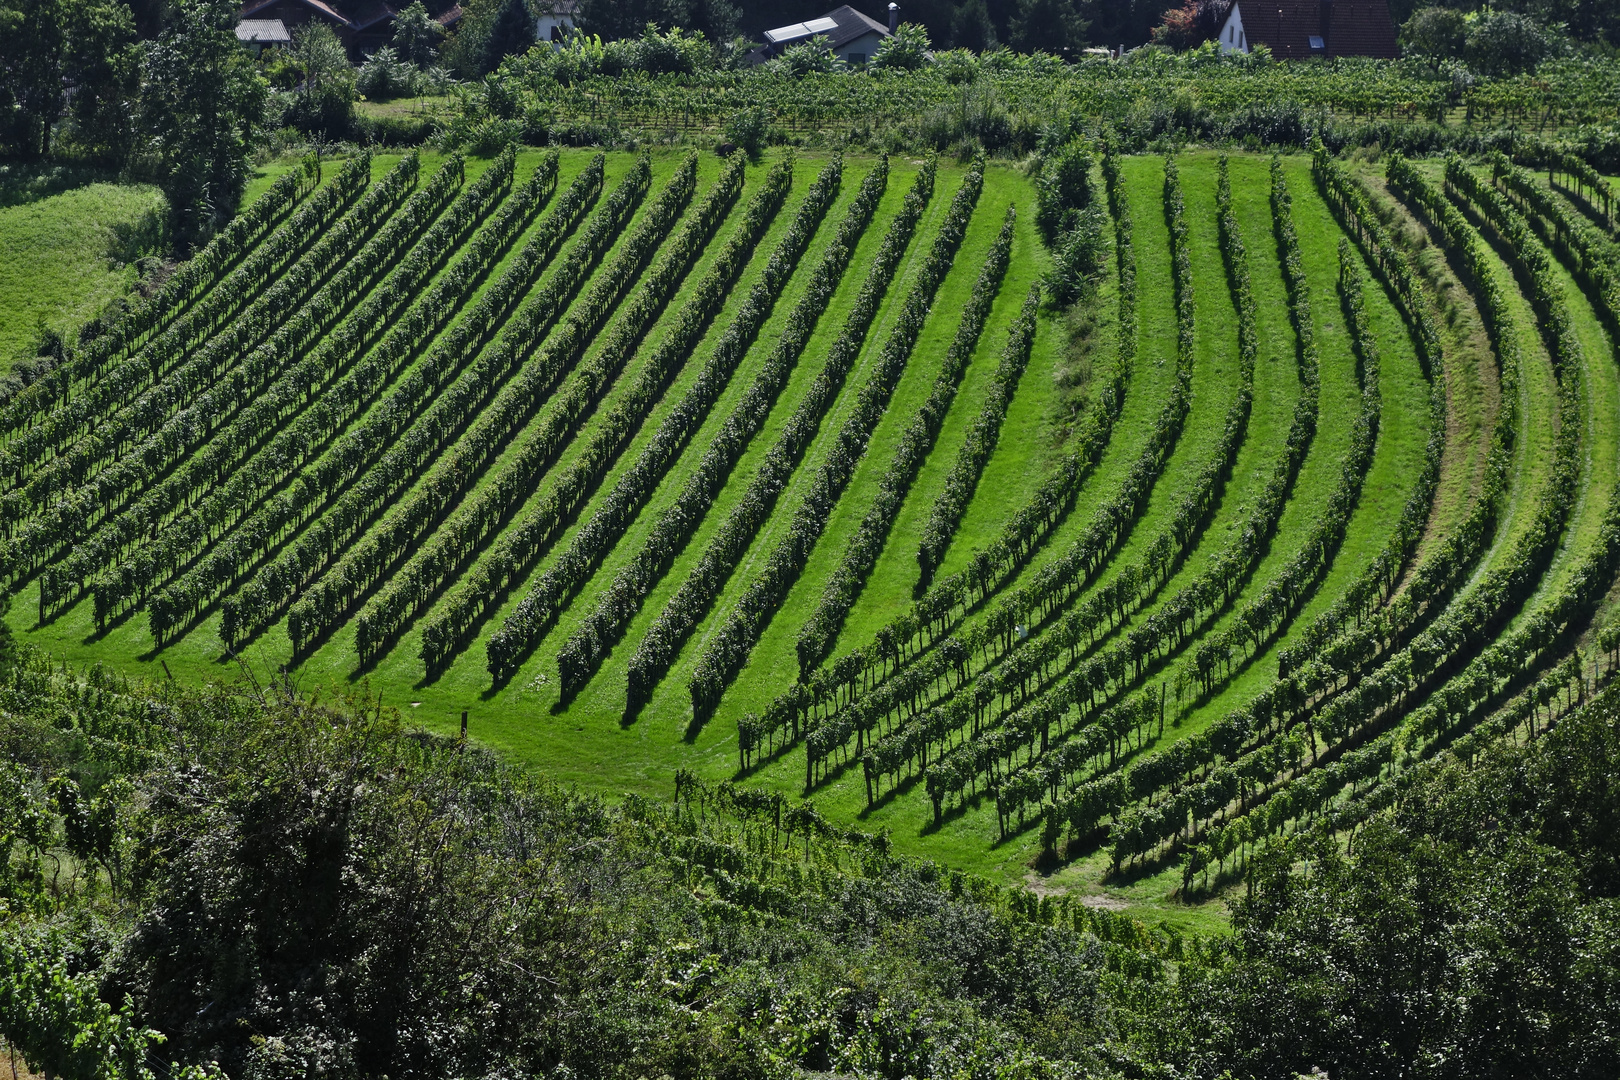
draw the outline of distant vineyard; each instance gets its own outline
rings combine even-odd
[[[1183,883],[1315,818],[1348,828],[1391,799],[1417,762],[1536,732],[1608,675],[1620,653],[1608,606],[1620,564],[1620,262],[1611,183],[1576,157],[1388,160],[1375,168],[1315,155],[1097,156],[1092,176],[1106,265],[1074,312],[1044,303],[1036,184],[1008,165],[877,158],[609,155],[507,149],[488,161],[355,158],[310,179],[279,180],[150,299],[0,408],[0,568],[18,626],[67,656],[178,667],[186,678],[236,670],[371,687],[434,723],[462,708],[497,717],[493,738],[609,786],[662,781],[677,768],[816,797],[832,814],[890,828],[918,850],[959,840],[1074,856],[1105,850],[1112,869],[1180,867]]]

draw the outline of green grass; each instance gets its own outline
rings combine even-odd
[[[779,400],[695,534],[593,680],[566,708],[558,703],[555,656],[690,477],[693,466],[757,373],[872,162],[850,159],[840,193],[757,340],[687,449],[624,537],[512,681],[491,690],[483,643],[527,591],[519,582],[440,677],[424,683],[419,653],[421,617],[370,670],[358,672],[351,626],[340,629],[292,673],[301,687],[327,695],[373,694],[430,730],[454,731],[468,709],[473,736],[514,759],[596,792],[667,796],[679,767],[713,781],[736,776],[736,716],[763,709],[798,674],[794,640],[874,495],[901,434],[930,388],[1008,205],[1019,210],[1013,260],[941,433],[846,624],[837,652],[865,644],[912,601],[917,537],[984,395],[1026,291],[1049,264],[1034,227],[1034,189],[1020,169],[992,163],[978,209],[884,417],[809,562],[712,721],[692,731],[685,680],[705,638],[752,580],[860,389],[965,170],[942,162],[936,190],[851,375],[767,526],[636,722],[622,724],[626,661],[742,494],[821,366],[920,163],[897,157],[879,210]],[[982,798],[936,830],[922,785],[912,780],[868,810],[858,765],[813,793],[818,806],[840,819],[891,832],[898,849],[1006,880],[1085,893],[1149,919],[1212,930],[1224,921],[1221,897],[1190,906],[1173,895],[1180,876],[1174,862],[1114,878],[1102,852],[1037,875],[1035,829],[998,843],[994,809]],[[1236,464],[1210,520],[1175,576],[1133,621],[1198,575],[1230,542],[1278,460],[1300,390],[1293,334],[1271,220],[1266,159],[1235,154],[1231,164],[1235,202],[1260,311],[1254,406]],[[1088,527],[1097,508],[1117,491],[1163,405],[1175,368],[1176,329],[1160,159],[1146,155],[1124,161],[1138,271],[1138,347],[1122,412],[1107,450],[1046,544],[1005,589],[1028,579]],[[1142,516],[1099,580],[1140,559],[1215,448],[1237,384],[1237,318],[1216,236],[1214,154],[1194,152],[1179,159],[1191,233],[1197,330],[1191,413]],[[1284,159],[1311,291],[1322,381],[1318,430],[1272,541],[1236,604],[1263,588],[1296,552],[1336,485],[1360,394],[1336,286],[1339,227],[1315,188],[1305,157]],[[1382,357],[1382,422],[1373,461],[1333,566],[1278,641],[1283,645],[1339,596],[1382,547],[1423,460],[1428,391],[1402,317],[1376,282],[1368,288],[1369,312]],[[1047,312],[991,460],[948,553],[942,574],[962,569],[1066,453],[1070,324]],[[238,661],[223,654],[216,612],[157,654],[141,612],[96,637],[87,600],[43,628],[34,626],[34,585],[14,598],[8,622],[65,659],[191,682],[270,677],[290,654],[284,621],[252,641]],[[1442,303],[1453,406],[1441,487],[1426,546],[1465,514],[1477,485],[1494,408],[1494,363],[1468,296]],[[1566,278],[1587,358],[1583,379],[1583,498],[1546,584],[1556,584],[1593,541],[1603,501],[1620,467],[1620,378],[1607,332]],[[61,218],[79,230],[73,243],[41,248],[35,257],[73,287],[34,289],[67,326],[99,305],[81,261],[113,211],[158,205],[153,189],[112,188],[101,218],[69,200],[100,189],[92,186],[0,210],[0,245]],[[1516,538],[1548,476],[1555,414],[1551,368],[1530,311],[1505,264],[1496,265],[1520,318],[1526,368],[1513,491],[1493,554]],[[528,580],[561,553],[697,375],[827,157],[800,152],[792,191],[724,305],[634,439]],[[1185,709],[1160,744],[1188,736],[1253,698],[1275,677],[1274,646],[1245,664],[1206,702]],[[645,362],[685,300],[683,285],[557,462],[534,480],[532,500],[544,494]],[[1111,268],[1093,301],[1091,365],[1099,370],[1113,361],[1117,291]],[[746,782],[799,795],[805,753],[800,746],[755,769]],[[773,159],[751,164],[749,185],[686,281],[702,277]],[[679,164],[683,151],[657,148],[650,200]],[[1418,255],[1439,290],[1458,291],[1433,250]],[[585,166],[591,152],[565,150],[559,192]],[[632,166],[632,154],[611,154],[605,192]],[[249,185],[252,198],[295,162],[264,168]],[[718,174],[720,159],[704,155],[695,202]],[[1169,679],[1198,645],[1195,637],[1152,680]],[[539,152],[520,155],[517,183],[534,168]],[[0,300],[6,324],[34,322]],[[489,288],[526,236],[477,287]],[[373,171],[380,176],[399,156],[378,154]],[[15,285],[0,262],[0,297]],[[424,177],[445,158],[423,154]],[[469,489],[487,482],[510,448]],[[469,180],[489,163],[469,159]],[[567,244],[542,282],[572,253]]]
[[[24,203],[0,207],[0,373],[36,347],[41,326],[67,334],[130,291],[138,279],[134,261],[162,250],[164,211],[162,196],[156,188],[98,182]]]

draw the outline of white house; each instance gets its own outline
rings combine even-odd
[[[578,9],[577,0],[550,0],[543,6],[543,13],[538,16],[536,26],[536,42],[550,42],[554,48],[560,48],[568,35],[575,29]]]
[[[1232,6],[1218,37],[1220,48],[1223,53],[1249,53],[1249,45],[1243,23],[1240,5],[1235,2]]]

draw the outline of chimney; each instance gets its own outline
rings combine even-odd
[[[899,14],[899,6],[897,2],[891,2],[888,6],[888,30],[892,36],[897,30]]]

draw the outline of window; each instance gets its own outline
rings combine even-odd
[[[847,59],[848,63],[854,66],[858,66],[866,64],[867,60],[867,54],[863,53],[856,53],[852,52],[847,55]]]
[[[1309,45],[1312,51],[1321,51],[1325,49],[1324,39],[1318,35],[1309,35]]]

